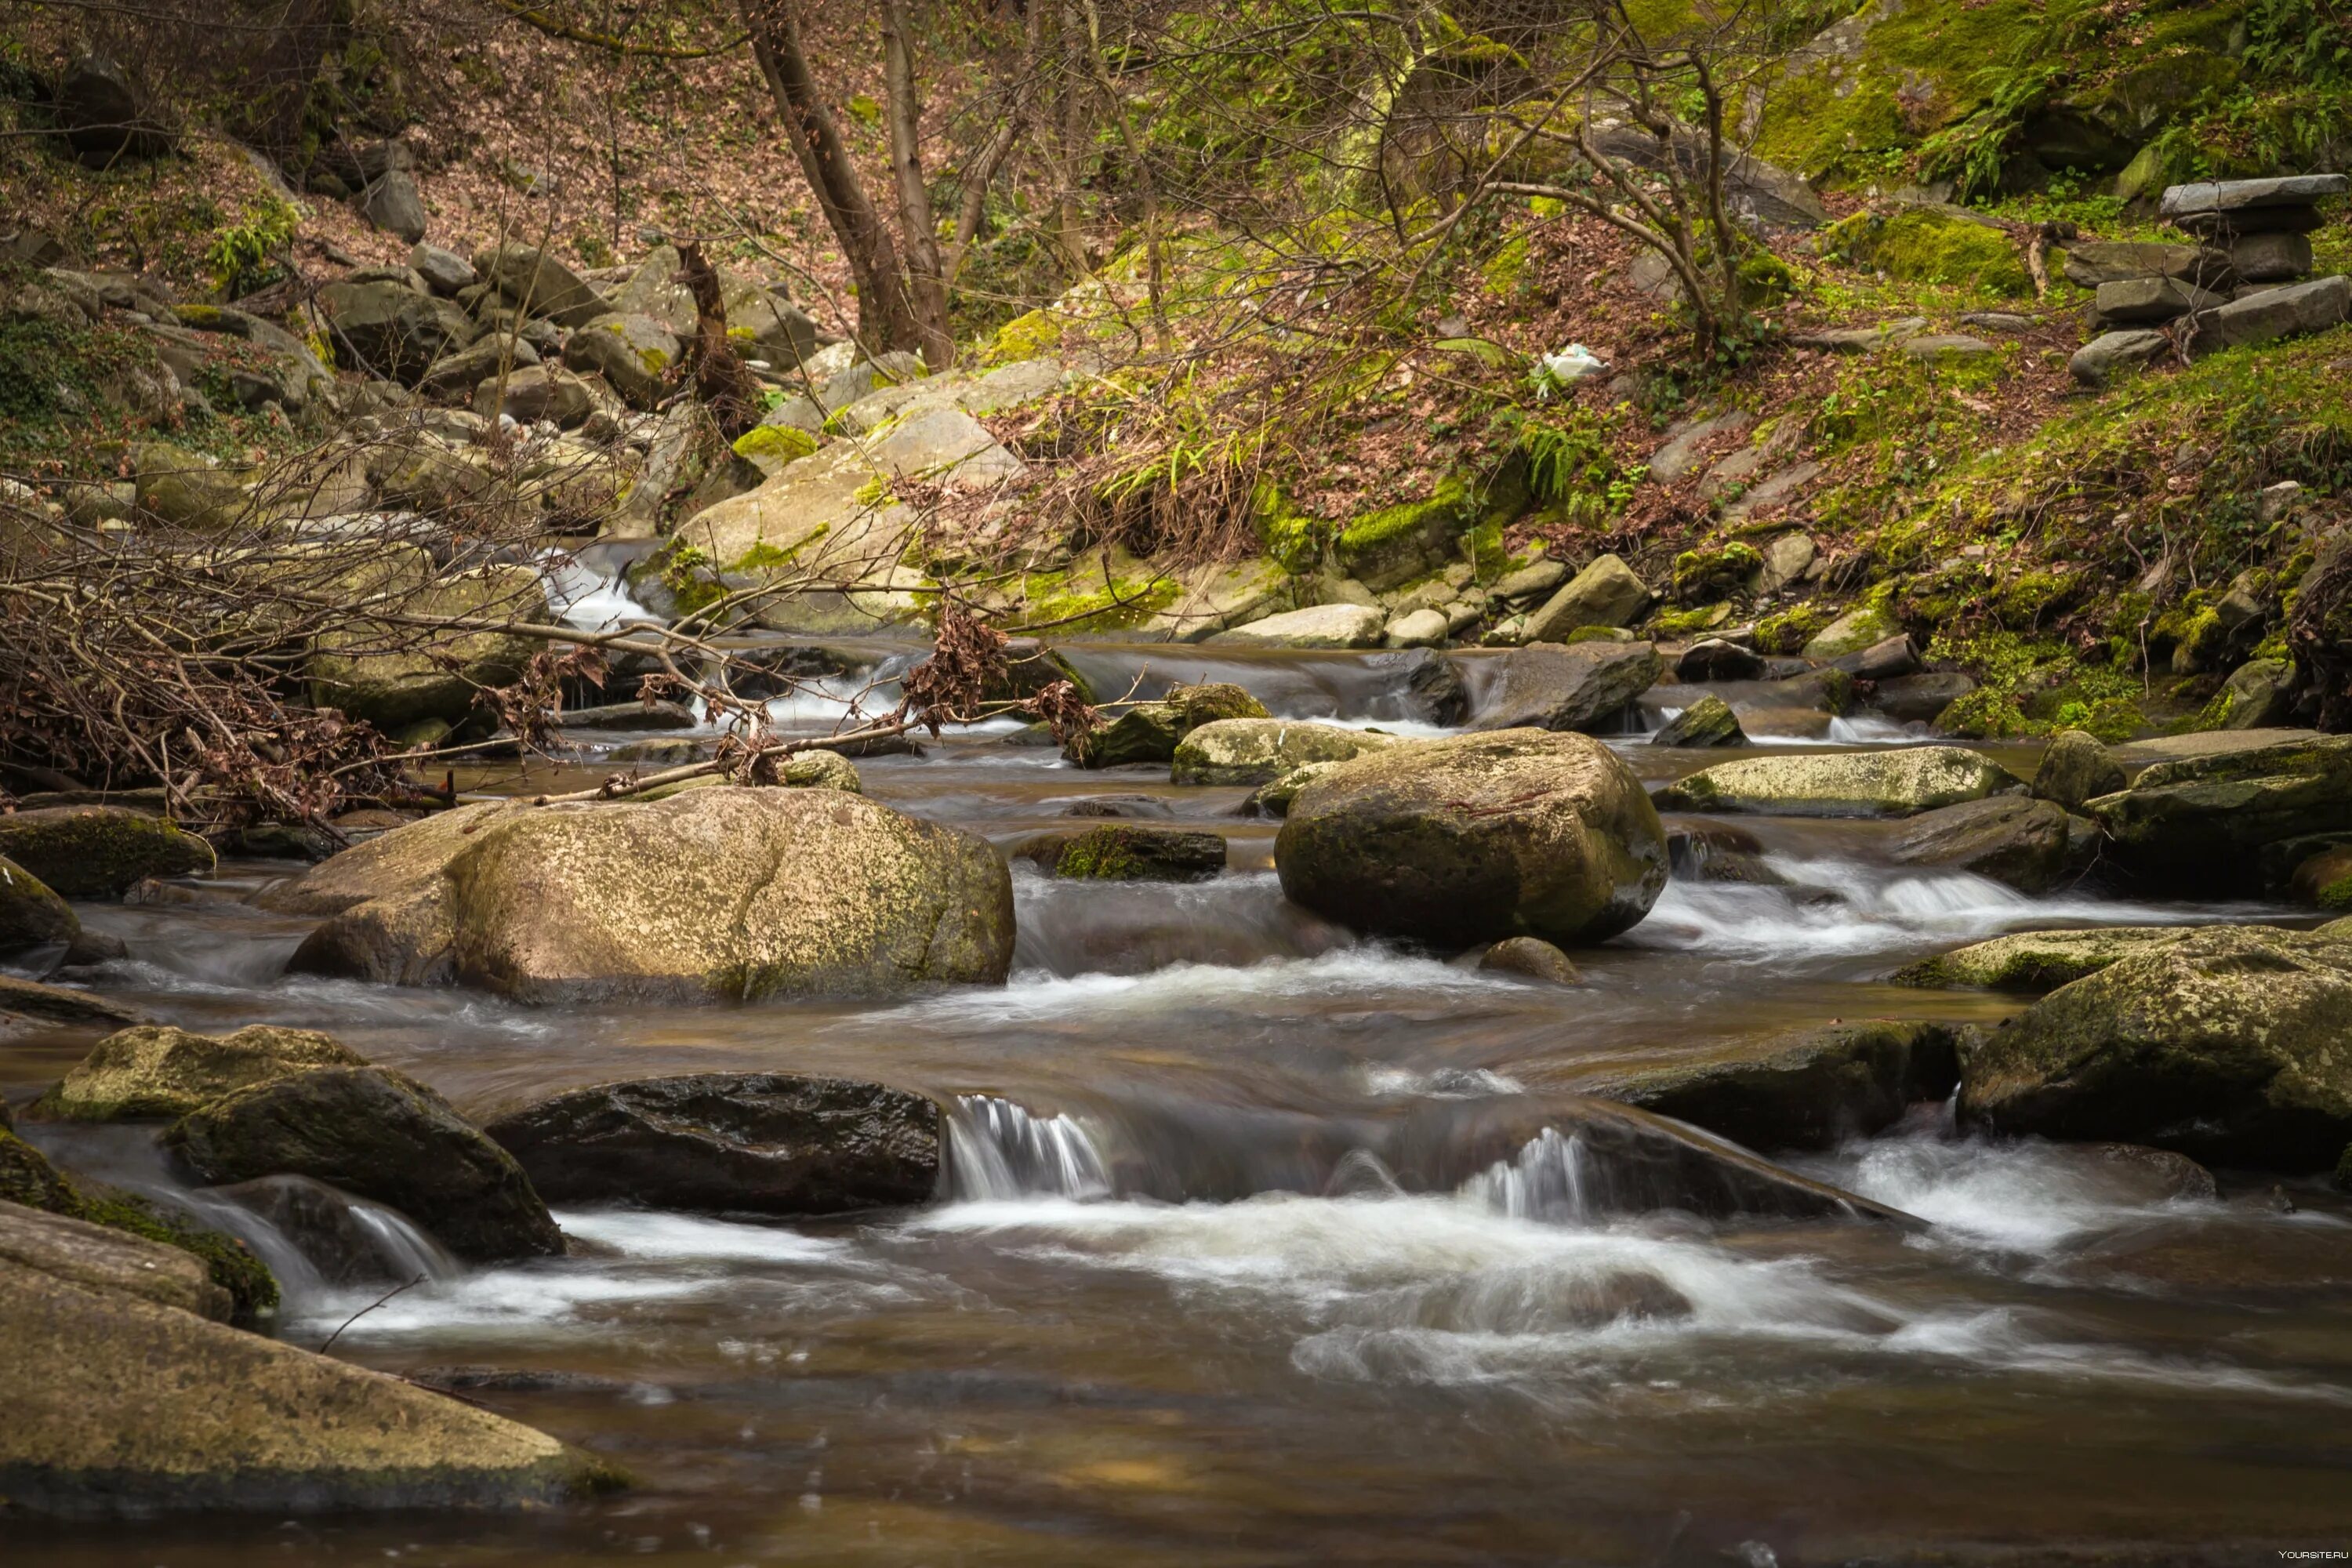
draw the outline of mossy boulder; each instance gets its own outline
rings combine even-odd
[[[1649,738],[1654,745],[1679,748],[1699,748],[1744,744],[1748,739],[1734,710],[1720,698],[1710,694],[1689,705]]]
[[[1822,254],[1905,282],[1961,286],[2004,296],[2027,297],[2034,290],[2018,246],[2000,225],[1956,208],[1920,205],[1889,213],[1863,212],[1832,226],[1822,237]]]
[[[1073,834],[1049,834],[1024,847],[1023,853],[1057,877],[1073,879],[1116,881],[1199,881],[1221,875],[1226,864],[1225,838],[1213,832],[1122,824],[1101,826]]]
[[[1822,816],[1904,816],[2024,789],[2021,780],[1981,754],[1958,747],[1929,746],[1874,752],[1750,758],[1719,764],[1678,781],[1657,793],[1657,805],[1669,809]]]
[[[121,806],[74,805],[35,808],[0,817],[0,854],[65,898],[116,898],[142,879],[210,873],[217,861],[210,844],[163,818]]]
[[[1276,844],[1277,868],[1286,895],[1305,908],[1367,931],[1458,947],[1524,934],[1563,945],[1604,940],[1643,920],[1665,884],[1667,867],[1663,828],[1636,778],[1604,744],[1580,735],[1514,730],[1422,742],[1356,759],[1311,781],[1295,796]]]
[[[511,684],[545,644],[528,637],[495,631],[478,631],[440,637],[429,647],[380,649],[340,634],[324,638],[306,666],[314,701],[392,733],[425,721],[461,721],[473,710],[480,689]],[[527,566],[493,566],[434,582],[429,562],[404,556],[397,564],[352,586],[379,592],[408,590],[403,611],[418,616],[539,624],[551,619],[538,574]]]
[[[1831,621],[1803,645],[1803,655],[1809,658],[1826,662],[1861,652],[1902,633],[1902,626],[1884,602],[1874,600],[1856,605]]]
[[[1915,1102],[1947,1099],[1958,1081],[1959,1035],[1946,1025],[1908,1021],[1870,1020],[1740,1040],[1706,1048],[1686,1059],[1626,1071],[1610,1071],[1579,1084],[1588,1092],[1685,1121],[1750,1148],[1822,1150],[1851,1138],[1871,1136],[1897,1121]]]
[[[1717,547],[1682,552],[1674,558],[1671,569],[1673,591],[1676,601],[1687,605],[1712,603],[1744,592],[1760,576],[1764,566],[1763,557],[1753,546],[1736,541]]]
[[[2252,890],[2259,881],[2260,849],[2266,845],[2312,835],[2352,829],[2352,737],[2323,736],[2284,744],[2159,762],[2141,771],[2128,788],[2086,801],[2082,809],[2099,823],[2119,864],[2152,886],[2186,890]]]
[[[320,1067],[364,1065],[362,1058],[326,1034],[256,1024],[223,1037],[204,1036],[169,1026],[140,1026],[108,1036],[39,1101],[40,1114],[62,1120],[93,1121],[180,1117],[233,1091]]]
[[[365,1510],[547,1505],[619,1486],[620,1473],[538,1431],[404,1381],[213,1322],[172,1306],[24,1268],[0,1268],[0,1341],[10,1347],[5,1387],[11,1417],[0,1430],[0,1487],[15,1508],[35,1514],[145,1517],[173,1511],[340,1512]]]
[[[1237,719],[1213,721],[1188,731],[1174,751],[1171,781],[1181,785],[1260,785],[1312,763],[1344,761],[1398,743],[1393,736],[1307,721],[1269,719]]]
[[[2298,1172],[2332,1170],[2352,1134],[2352,944],[2310,934],[2238,926],[2203,930],[2115,963],[2046,996],[1973,1052],[1964,1066],[1958,1110],[1964,1122],[2008,1134],[2150,1144],[2210,1163]]]
[[[211,1101],[171,1125],[163,1141],[201,1180],[218,1184],[287,1173],[306,1176],[399,1209],[430,1231],[457,1257],[480,1264],[562,1254],[562,1236],[514,1159],[455,1112],[433,1089],[389,1068],[330,1065],[267,1080]]]
[[[31,949],[68,946],[80,933],[79,921],[65,900],[22,866],[0,856],[0,953],[16,953]]]
[[[2097,972],[2123,958],[2170,946],[2198,927],[2107,927],[2095,929],[2031,931],[1996,937],[1907,965],[1892,976],[1894,984],[1927,987],[1976,988],[2014,992],[2047,992]]]
[[[297,950],[295,969],[404,984],[466,984],[532,1002],[628,996],[683,1001],[896,994],[923,984],[1003,983],[1014,940],[1010,873],[997,850],[973,834],[900,814],[864,796],[834,790],[724,788],[694,789],[656,803],[468,808],[398,829],[334,858],[267,900],[275,908],[337,912]]]
[[[818,749],[798,752],[790,757],[778,771],[778,783],[784,787],[833,790],[851,794],[863,794],[863,779],[853,763],[837,752]]]
[[[556,1203],[626,1203],[668,1209],[790,1215],[834,1214],[927,1202],[933,1197],[942,1166],[942,1119],[939,1105],[923,1096],[871,1083],[779,1074],[721,1073],[688,1075],[602,1085],[563,1093],[494,1121],[485,1131],[519,1161],[537,1188]]]
[[[216,1321],[226,1321],[232,1313],[229,1294],[214,1282],[203,1263],[184,1251],[121,1231],[0,1199],[0,1269],[29,1269],[95,1289],[125,1293]]]
[[[1244,688],[1229,682],[1173,685],[1161,701],[1136,704],[1111,722],[1074,740],[1065,749],[1065,757],[1086,767],[1097,768],[1134,763],[1172,762],[1183,735],[1202,725],[1227,720],[1271,718],[1265,706]]]
[[[2126,781],[2125,770],[2098,739],[2080,730],[2069,729],[2053,737],[2045,751],[2032,784],[2034,795],[2071,811],[2079,809],[2086,801],[2124,788]]]

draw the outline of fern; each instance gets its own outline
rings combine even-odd
[[[1976,82],[1985,89],[1984,100],[1968,118],[1929,138],[1920,148],[1919,169],[1923,179],[1952,178],[1962,199],[1990,194],[1998,189],[2008,153],[2025,121],[2038,111],[2067,73],[2063,64],[2042,64],[2016,68],[1990,68],[1979,74]]]
[[[2246,16],[2248,39],[2244,61],[2257,75],[2290,79],[2317,85],[2343,84],[2352,79],[2352,14],[2340,0],[2255,0]]]

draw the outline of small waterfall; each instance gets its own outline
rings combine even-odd
[[[1036,1116],[1017,1103],[991,1095],[961,1095],[949,1119],[950,1195],[961,1200],[1003,1200],[1033,1195],[1083,1199],[1108,1196],[1112,1189],[1104,1160],[1085,1128],[1067,1115]]]
[[[433,1280],[456,1279],[464,1269],[436,1241],[399,1211],[304,1177],[281,1174],[216,1188],[186,1189],[169,1194],[169,1200],[197,1214],[205,1222],[238,1237],[271,1268],[292,1310],[348,1288],[404,1284],[420,1278]]]
[[[1509,1218],[1583,1225],[1592,1216],[1588,1187],[1591,1173],[1582,1137],[1563,1134],[1548,1125],[1510,1161],[1499,1162],[1465,1182],[1460,1191]]]
[[[548,605],[565,624],[589,630],[611,630],[631,621],[663,621],[634,598],[625,582],[618,575],[605,576],[566,552],[551,549],[541,552],[539,565]]]

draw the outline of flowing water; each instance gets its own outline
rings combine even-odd
[[[2220,1195],[2181,1195],[2158,1173],[2091,1150],[1956,1138],[1942,1107],[1801,1167],[1929,1225],[1708,1223],[1648,1208],[1539,1106],[1602,1070],[1676,1058],[1727,1038],[1843,1018],[1900,1016],[1996,1024],[2016,1001],[1885,984],[1906,960],[2030,924],[2289,918],[2285,910],[2132,904],[2083,891],[2034,900],[1969,875],[1895,868],[1885,824],[1748,820],[1789,886],[1675,881],[1641,927],[1579,960],[1589,984],[1565,991],[1490,977],[1351,932],[1285,903],[1271,866],[1275,824],[1239,816],[1242,789],[1173,789],[1161,768],[1080,773],[995,727],[859,766],[877,798],[1013,843],[1091,797],[1228,837],[1228,873],[1194,887],[1083,885],[1015,874],[1020,940],[1012,983],[883,1004],[534,1010],[456,991],[399,991],[281,973],[307,926],[241,901],[286,866],[239,863],[173,901],[83,910],[131,947],[100,979],[111,994],[194,1028],[267,1021],[324,1028],[485,1115],[584,1082],[687,1070],[761,1068],[870,1078],[931,1092],[952,1108],[941,1196],[919,1211],[790,1225],[632,1210],[562,1212],[574,1255],[519,1268],[463,1270],[399,1215],[299,1182],[194,1196],[206,1218],[252,1238],[287,1282],[286,1338],[439,1384],[620,1461],[639,1484],[609,1501],[524,1515],[10,1527],[0,1558],[110,1568],[265,1562],[1081,1563],[2045,1562],[2276,1561],[2277,1550],[2352,1548],[2352,1214],[2323,1186],[2223,1173]],[[1152,695],[1173,679],[1238,679],[1283,714],[1432,734],[1460,720],[1413,675],[1425,658],[1085,647],[1073,652],[1095,684]],[[177,1184],[142,1136],[28,1127],[64,1163],[149,1191]],[[829,730],[850,702],[884,707],[906,651],[883,648],[866,669],[780,705],[778,721]],[[20,1100],[78,1060],[93,1036],[67,1031],[0,1042],[0,1088]],[[1906,743],[1894,724],[1756,715],[1759,745]],[[1478,1152],[1446,1130],[1513,1104],[1538,1107],[1532,1136]],[[1653,781],[1722,757],[1662,753],[1632,734],[1612,742]],[[593,757],[478,784],[535,790],[606,771]]]

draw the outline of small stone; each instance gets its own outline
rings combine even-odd
[[[1479,972],[1509,975],[1517,978],[1565,986],[1580,985],[1582,976],[1566,952],[1550,942],[1531,937],[1513,937],[1496,942],[1482,954],[1477,964]]]
[[[437,294],[453,297],[460,290],[477,283],[478,279],[472,263],[456,253],[420,240],[413,247],[408,266]]]
[[[2082,348],[2069,360],[2069,372],[2077,383],[2092,388],[2104,387],[2115,373],[2122,368],[2150,365],[2171,352],[2173,344],[2164,332],[2147,330],[2107,331]]]
[[[2032,785],[2035,795],[2053,801],[2071,811],[2079,807],[2084,801],[2125,788],[2126,772],[2105,745],[2083,730],[2069,730],[2061,732],[2046,748]]]
[[[1441,610],[1434,608],[1421,608],[1397,617],[1387,624],[1383,631],[1384,646],[1393,648],[1405,648],[1434,646],[1446,638],[1449,623],[1447,616]]]
[[[1707,638],[1692,644],[1683,654],[1675,666],[1675,680],[1690,684],[1760,679],[1764,671],[1764,659],[1752,649],[1718,638]]]
[[[1709,694],[1694,703],[1650,737],[1653,744],[1664,747],[1693,748],[1743,744],[1747,739],[1732,709],[1719,698]]]

